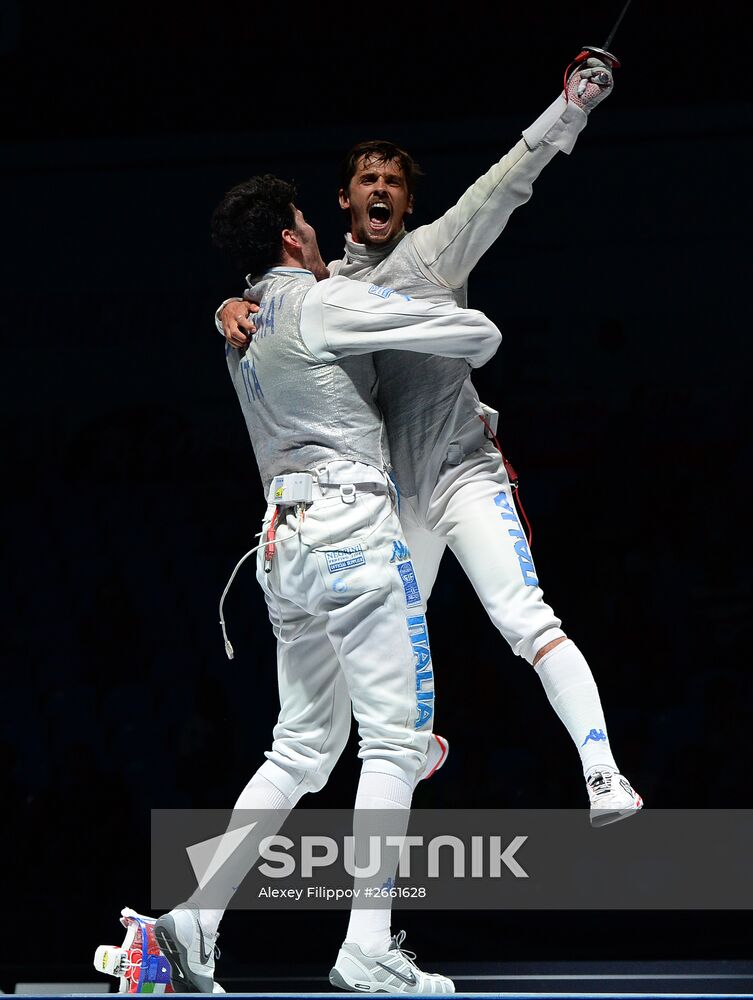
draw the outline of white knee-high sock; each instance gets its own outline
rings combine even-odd
[[[406,832],[412,796],[412,785],[393,774],[370,770],[361,773],[355,803],[355,810],[378,809],[404,810]],[[365,954],[374,956],[384,954],[390,947],[391,908],[363,909],[352,907],[345,941],[357,944]],[[391,869],[391,877],[395,875],[399,858],[396,851]]]
[[[271,781],[257,772],[243,789],[234,807],[234,811],[253,810],[267,810],[268,821],[259,822],[252,837],[248,835],[226,859],[221,856],[222,844],[218,846],[210,866],[218,862],[219,866],[206,885],[193,894],[191,901],[199,906],[202,926],[210,935],[215,932],[230,900],[258,856],[258,846],[262,837],[274,835],[295,803],[282,793]],[[241,812],[229,825],[226,835],[247,823]]]
[[[570,640],[566,640],[544,655],[534,668],[541,680],[550,703],[576,745],[582,762],[584,775],[596,767],[601,766],[618,769],[611,751],[602,707],[597,687],[587,662],[577,646]]]

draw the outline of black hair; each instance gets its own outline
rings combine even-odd
[[[347,192],[351,181],[356,172],[358,163],[361,158],[372,159],[380,165],[394,160],[400,165],[405,179],[408,192],[410,196],[414,195],[418,178],[423,175],[422,169],[410,154],[389,140],[369,140],[354,145],[346,155],[341,166],[339,189]]]
[[[295,185],[269,174],[253,177],[229,190],[214,211],[211,219],[212,243],[230,256],[243,271],[253,276],[259,275],[280,261],[282,246],[282,230],[295,227],[295,213],[293,205],[296,198]]]

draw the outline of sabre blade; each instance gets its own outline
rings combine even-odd
[[[627,0],[619,16],[606,40],[603,45],[603,49],[608,52],[612,41],[621,22],[632,0]]]

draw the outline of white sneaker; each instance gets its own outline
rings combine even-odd
[[[418,772],[416,781],[425,780],[429,778],[445,764],[449,750],[449,742],[443,737],[436,734],[432,733],[427,755],[427,760],[422,770]]]
[[[592,826],[598,827],[621,820],[635,814],[643,805],[643,799],[632,787],[624,776],[610,768],[596,767],[588,773],[586,780],[590,802],[590,819]]]
[[[198,909],[177,907],[156,920],[154,930],[155,936],[162,952],[169,960],[172,968],[171,984],[175,992],[192,993],[224,993],[225,991],[219,984],[214,982],[215,956],[217,933],[210,934],[201,926]]]
[[[400,994],[451,994],[455,992],[453,981],[446,977],[421,971],[415,963],[415,954],[401,948],[406,934],[402,931],[392,938],[389,951],[383,955],[373,957],[364,955],[358,945],[346,942],[342,945],[335,964],[329,975],[329,980],[332,985],[350,992]]]

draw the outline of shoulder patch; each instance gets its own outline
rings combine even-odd
[[[368,293],[376,295],[385,299],[394,293],[395,289],[371,284],[368,289]]]

